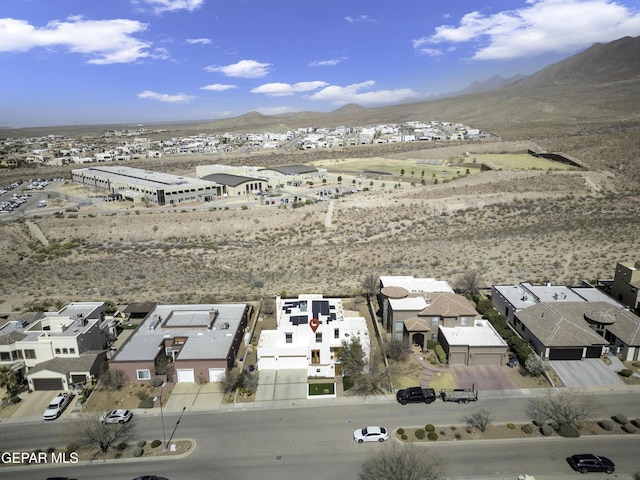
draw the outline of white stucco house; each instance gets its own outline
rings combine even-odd
[[[257,365],[259,370],[307,369],[308,377],[331,378],[341,374],[340,366],[335,355],[343,340],[359,339],[367,359],[370,352],[370,337],[365,318],[361,317],[358,312],[344,310],[341,299],[331,298],[326,299],[320,294],[302,294],[296,299],[283,299],[279,296],[276,297],[277,330],[265,330],[261,332],[257,349]]]

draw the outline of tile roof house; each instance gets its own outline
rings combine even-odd
[[[570,287],[547,284],[538,286],[525,283],[515,285],[493,286],[491,300],[495,308],[506,317],[509,323],[520,336],[529,341],[532,347],[541,357],[551,360],[579,360],[583,358],[597,358],[606,353],[618,354],[623,360],[638,360],[640,355],[640,317],[630,311],[622,304],[598,289],[591,287]]]
[[[153,307],[131,335],[115,353],[109,362],[109,368],[112,375],[117,370],[123,371],[129,381],[148,384],[153,377],[160,376],[172,383],[216,382],[226,370],[232,368],[252,310],[250,304],[236,304],[158,305]]]
[[[283,299],[279,296],[276,297],[277,330],[263,330],[260,335],[257,351],[258,370],[305,369],[308,377],[332,378],[341,374],[340,365],[335,356],[335,351],[339,349],[343,340],[348,341],[358,338],[367,359],[370,351],[370,340],[366,320],[358,312],[344,311],[341,299],[331,298],[326,299],[320,294],[302,294],[296,299]]]
[[[428,340],[437,340],[443,347],[450,364],[479,365],[503,365],[507,359],[508,346],[489,322],[482,320],[472,304],[463,296],[455,294],[447,282],[430,279],[416,279],[412,277],[381,277],[381,297],[383,321],[387,329],[395,338],[403,340],[412,345],[419,345],[422,349],[426,349]]]

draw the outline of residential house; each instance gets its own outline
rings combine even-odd
[[[92,376],[98,375],[103,359],[106,340],[104,329],[104,302],[79,302],[70,304],[56,312],[45,312],[28,317],[24,314],[19,318],[6,321],[0,328],[0,363],[22,373],[27,378],[30,390],[70,390],[74,385],[86,383]]]
[[[640,314],[640,260],[633,263],[625,263],[621,262],[617,263],[611,292],[612,296],[621,302],[635,312]]]
[[[340,365],[336,355],[343,341],[359,340],[367,359],[370,351],[370,339],[366,321],[358,312],[344,311],[341,299],[331,298],[326,299],[320,294],[302,294],[296,299],[283,299],[279,296],[276,297],[277,330],[263,330],[260,335],[257,350],[258,370],[272,370],[301,369],[306,371],[308,377],[332,378],[341,374]]]
[[[118,370],[123,372],[128,380],[142,384],[149,383],[152,378],[159,376],[171,383],[217,382],[225,371],[233,367],[252,309],[249,304],[234,304],[158,305],[153,305],[139,325],[112,357],[109,363],[109,368],[112,375]]]

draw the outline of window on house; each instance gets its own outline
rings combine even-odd
[[[142,370],[136,370],[137,378],[139,380],[149,380],[150,378],[150,370],[146,369]]]
[[[292,339],[293,335],[292,333],[285,333],[285,341],[287,344],[291,344],[292,343]]]
[[[439,324],[439,317],[432,317],[431,321],[431,325],[434,326],[438,326]]]
[[[312,350],[311,353],[311,363],[314,364],[319,364],[320,362],[320,350]]]
[[[461,326],[468,326],[468,317],[462,317],[460,318]]]
[[[13,354],[14,360],[21,359],[23,358],[23,352],[20,350],[16,350],[18,351],[14,351]]]
[[[69,351],[70,354],[75,354],[75,350],[74,348],[70,348]]]
[[[61,349],[59,348],[55,348],[55,354],[59,354],[57,355],[61,354]]]
[[[68,354],[68,350],[67,348],[63,348],[62,350],[62,354]]]
[[[0,352],[0,360],[5,361],[9,361],[11,360],[11,356],[10,352]]]
[[[438,334],[436,333],[432,333],[431,338],[431,340],[436,341],[438,340]]]
[[[27,349],[29,350],[24,350],[24,358],[27,359],[36,359],[36,357],[35,350],[31,349]]]
[[[334,337],[335,339],[339,339],[340,337],[340,329],[336,328],[335,330],[334,328]]]
[[[403,330],[404,323],[402,322],[395,322],[395,332],[402,332]]]
[[[316,343],[322,343],[322,333],[320,332],[316,332],[315,337],[316,335]]]

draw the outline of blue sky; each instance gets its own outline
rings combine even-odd
[[[532,73],[597,43],[640,34],[640,0],[512,0],[435,2],[430,0],[381,1],[327,0],[320,2],[277,0],[1,0],[0,5],[0,125],[14,127],[83,124],[136,123],[214,119],[236,116],[252,111],[269,114],[299,111],[330,111],[352,102],[371,108],[458,90],[496,74],[506,77]]]

